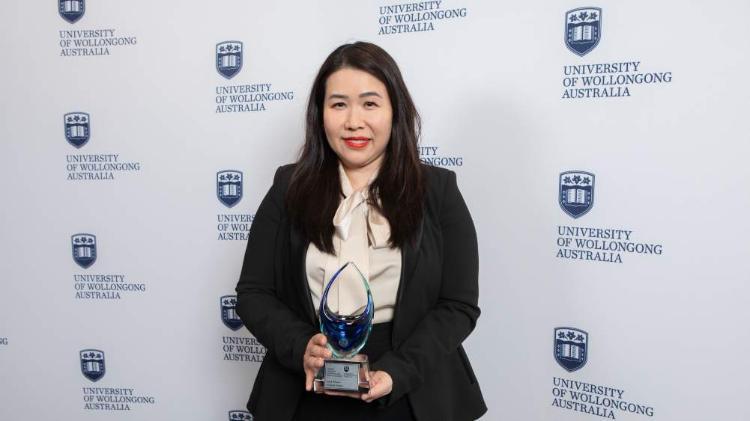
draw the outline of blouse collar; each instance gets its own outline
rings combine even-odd
[[[370,178],[366,186],[354,192],[350,180],[346,174],[342,164],[339,162],[339,173],[341,188],[344,198],[340,203],[334,216],[333,222],[336,234],[341,240],[345,241],[349,238],[350,230],[352,223],[352,218],[357,217],[362,217],[366,218],[367,226],[367,235],[370,243],[373,248],[379,248],[388,247],[388,241],[390,237],[390,227],[386,218],[380,214],[377,210],[368,204],[369,187],[379,174],[377,169]]]

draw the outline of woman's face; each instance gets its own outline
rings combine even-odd
[[[323,107],[324,127],[328,142],[346,169],[362,169],[367,170],[379,168],[391,134],[392,120],[392,109],[386,86],[371,74],[360,70],[349,68],[342,68],[329,76],[326,82],[326,89]]]

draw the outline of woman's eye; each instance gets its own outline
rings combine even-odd
[[[378,105],[378,104],[374,102],[368,101],[369,102],[365,102],[365,107],[371,108],[372,107],[377,107]]]
[[[346,104],[342,102],[332,103],[332,108],[341,108],[345,107]]]

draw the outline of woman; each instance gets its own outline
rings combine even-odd
[[[247,327],[267,349],[248,403],[248,409],[259,421],[314,420],[475,420],[487,410],[462,344],[478,319],[478,258],[475,228],[451,171],[420,164],[418,152],[419,117],[395,61],[375,44],[360,42],[340,46],[325,60],[314,82],[307,107],[305,144],[297,163],[278,168],[272,186],[259,207],[252,226],[239,282],[237,311]],[[319,329],[316,312],[323,286],[335,269],[352,259],[369,280],[375,306],[375,323],[369,340],[362,352],[368,355],[372,371],[370,391],[362,396],[334,396],[311,393],[312,377],[331,354]]]

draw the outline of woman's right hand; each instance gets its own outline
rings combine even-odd
[[[326,347],[327,339],[322,333],[318,333],[309,340],[303,356],[303,366],[306,377],[305,387],[307,391],[311,391],[313,386],[313,380],[319,369],[323,367],[325,358],[330,358],[332,355],[331,351]]]

